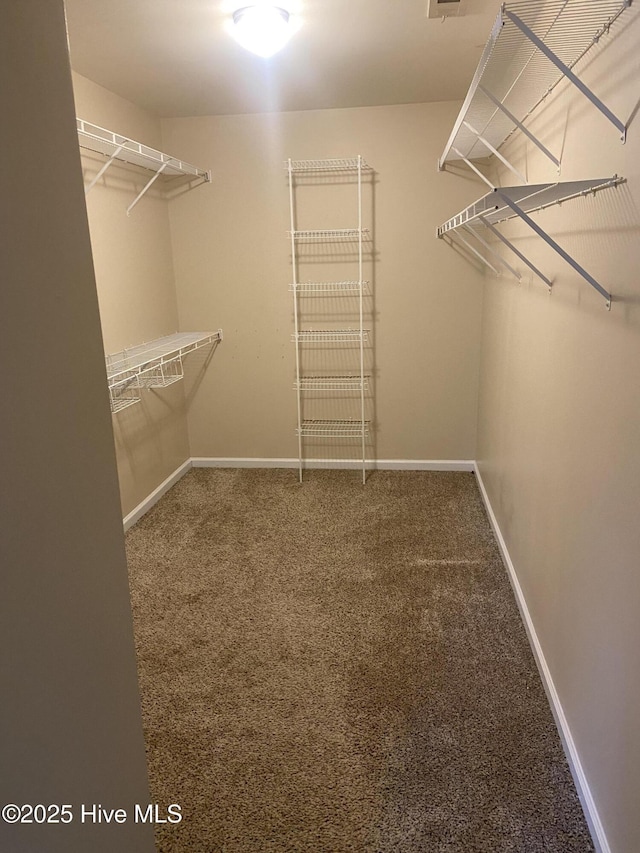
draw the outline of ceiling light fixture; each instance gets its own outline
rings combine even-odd
[[[289,12],[279,6],[262,4],[244,7],[237,10],[233,13],[233,34],[238,43],[248,50],[258,55],[266,58],[271,56],[284,47],[292,34]]]

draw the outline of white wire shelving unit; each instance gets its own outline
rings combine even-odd
[[[440,171],[449,163],[464,163],[492,188],[492,184],[476,162],[494,155],[524,184],[527,179],[498,149],[518,129],[560,170],[560,161],[525,125],[526,121],[562,80],[569,81],[615,126],[624,142],[626,135],[626,125],[579,77],[574,69],[590,50],[615,27],[633,0],[515,0],[502,4],[462,107],[438,164]]]
[[[222,341],[224,332],[220,329],[215,332],[203,332],[177,333],[106,356],[106,368],[112,413],[116,413],[139,402],[141,398],[140,390],[164,388],[184,378],[183,360],[186,355],[199,349]]]
[[[524,222],[558,254],[589,284],[605,298],[607,308],[611,307],[612,295],[550,236],[530,214],[575,198],[593,195],[600,191],[620,185],[625,179],[615,175],[610,178],[496,188],[447,221],[437,229],[437,237],[442,238],[447,236],[458,241],[485,265],[497,274],[500,266],[506,268],[520,281],[521,275],[479,232],[489,232],[516,255],[535,275],[551,288],[552,280],[542,272],[496,227],[499,223],[516,218]],[[493,264],[487,257],[487,253],[492,258]]]
[[[211,172],[192,165],[180,159],[164,153],[127,137],[81,119],[76,118],[77,128],[80,147],[105,155],[107,159],[97,173],[84,189],[87,195],[114,162],[121,161],[153,172],[152,176],[140,192],[127,208],[127,216],[159,177],[185,177],[200,178],[204,182],[211,182]]]
[[[364,346],[369,340],[370,329],[364,329],[364,296],[369,293],[370,282],[363,279],[364,251],[363,244],[371,239],[370,230],[363,226],[362,193],[363,176],[374,171],[359,154],[352,158],[313,160],[287,160],[286,167],[289,184],[290,214],[290,232],[293,278],[289,286],[293,296],[294,330],[292,337],[296,352],[296,377],[293,385],[297,398],[297,429],[299,460],[299,480],[303,480],[304,456],[304,439],[360,439],[362,466],[362,483],[366,483],[366,440],[369,434],[370,422],[366,417],[365,396],[370,390],[370,374],[365,373],[365,359]],[[317,230],[296,230],[296,178],[332,175],[347,176],[341,180],[353,180],[357,188],[357,227]],[[298,277],[300,243],[350,243],[357,254],[358,276],[357,280],[299,282]],[[358,299],[358,328],[338,329],[302,329],[306,297],[349,297]],[[321,345],[330,348],[353,345],[358,349],[358,372],[337,374],[303,373],[303,351],[307,345]],[[352,395],[359,412],[358,418],[308,418],[303,416],[307,394],[330,398],[334,395]]]

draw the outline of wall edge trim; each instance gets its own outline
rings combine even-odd
[[[475,464],[473,460],[409,460],[399,459],[391,460],[379,459],[366,461],[366,467],[370,470],[420,470],[443,471],[464,471],[471,472],[475,471]],[[299,462],[298,458],[256,457],[192,457],[191,462],[193,467],[232,468],[298,468]],[[362,465],[361,460],[351,459],[340,460],[322,459],[305,459],[304,469],[359,469]]]
[[[539,639],[522,589],[513,563],[493,509],[476,461],[474,469],[481,496],[505,566],[543,684],[560,736],[566,757],[597,853],[611,853],[611,848],[609,844],[576,746]]]
[[[172,473],[137,506],[123,518],[123,525],[125,533],[145,514],[157,503],[162,496],[186,474],[192,467],[192,460],[189,458]]]

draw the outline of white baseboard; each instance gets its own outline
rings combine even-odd
[[[192,460],[188,459],[168,477],[149,495],[133,510],[123,519],[123,524],[125,533],[131,527],[147,512],[157,503],[160,498],[192,468]]]
[[[242,457],[237,458],[233,457],[192,457],[191,460],[193,467],[200,468],[290,468],[297,467],[298,463],[298,459],[282,458],[264,458]]]
[[[574,781],[596,849],[600,853],[612,853],[583,769],[577,748],[574,741],[538,637],[513,563],[510,556],[478,467],[476,462],[474,468],[482,498],[501,553],[540,674],[559,732]]]
[[[370,470],[418,470],[441,471],[475,471],[475,464],[473,460],[366,460],[366,467]],[[299,462],[298,458],[242,458],[191,457],[192,467],[231,468],[298,468]],[[338,460],[334,459],[305,459],[304,464],[304,469],[359,469],[362,464],[361,460],[353,459]]]
[[[122,520],[125,532],[156,504],[160,498],[192,468],[297,468],[299,463],[298,458],[261,458],[241,457],[237,458],[193,457],[186,461],[168,477],[146,498]],[[367,460],[366,465],[368,470],[421,470],[444,471],[474,471],[474,461],[468,460]],[[360,460],[333,460],[314,459],[305,461],[305,469],[319,468],[326,469],[359,469],[362,464]]]

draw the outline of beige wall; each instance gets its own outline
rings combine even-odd
[[[188,424],[193,457],[296,457],[294,366],[292,303],[287,284],[291,281],[288,188],[284,167],[285,158],[308,159],[362,155],[377,171],[375,186],[364,186],[364,225],[374,228],[376,264],[367,264],[365,277],[374,280],[374,296],[366,305],[373,317],[374,345],[367,357],[375,375],[375,403],[368,406],[379,427],[369,454],[382,459],[471,459],[475,458],[477,381],[482,290],[480,275],[434,236],[436,226],[471,195],[481,194],[476,184],[436,172],[436,163],[459,105],[434,104],[245,116],[163,120],[164,147],[213,170],[213,183],[174,200],[169,204],[181,328],[222,327],[226,337],[191,401]],[[355,190],[341,186],[305,187],[298,228],[335,228],[356,226]],[[300,279],[357,278],[356,265],[306,264]],[[322,327],[340,306],[316,303],[309,327]],[[333,458],[333,448],[312,448],[311,456]],[[337,455],[357,456],[358,447],[335,449]],[[330,368],[348,366],[338,360]]]
[[[0,820],[0,849],[14,853],[38,850],[50,853],[113,852],[150,853],[154,848],[151,828],[129,821],[121,826],[81,823],[80,803],[95,803],[132,809],[135,802],[149,802],[121,518],[95,286],[74,121],[74,111],[62,1],[25,0],[4,6],[0,38],[1,108],[3,119],[2,193],[3,198],[0,309],[3,372],[0,417],[2,485],[0,491],[0,641],[2,678],[0,803],[71,804],[76,812],[72,824],[11,825]]]
[[[478,456],[480,469],[517,573],[613,853],[633,853],[640,850],[638,799],[640,788],[640,665],[640,528],[637,517],[640,506],[640,383],[637,376],[640,363],[640,227],[640,123],[636,115],[624,146],[616,130],[580,95],[564,87],[530,124],[556,155],[562,153],[562,180],[623,174],[629,181],[623,187],[535,215],[536,221],[612,292],[615,300],[609,314],[602,298],[526,228],[506,226],[524,252],[555,279],[551,297],[538,280],[517,285],[507,278],[487,279],[484,309]],[[626,34],[604,41],[582,76],[625,122],[637,106],[639,69],[637,45],[640,21],[633,9]],[[521,137],[505,150],[534,182],[557,179],[552,167]]]
[[[105,350],[111,353],[178,331],[178,323],[167,202],[162,191],[152,188],[127,217],[126,208],[149,179],[151,173],[115,164],[87,195],[87,204]],[[183,382],[168,388],[143,392],[140,403],[114,415],[112,419],[116,444],[122,511],[125,516],[189,457]],[[75,73],[73,79],[77,115],[86,120],[162,150],[159,120],[136,106]],[[85,182],[89,182],[104,162],[104,157],[83,151],[82,159]]]
[[[123,210],[135,191],[128,177],[112,176],[88,198],[105,341],[111,350],[176,329],[225,329],[225,341],[206,370],[198,360],[188,382],[190,452],[184,430],[182,388],[120,414],[115,427],[124,511],[135,505],[188,455],[211,457],[290,457],[296,455],[291,302],[288,201],[284,159],[364,155],[377,171],[375,187],[365,187],[365,222],[374,230],[376,259],[366,267],[374,283],[374,298],[366,304],[375,332],[368,360],[374,372],[376,439],[369,453],[383,459],[477,459],[518,576],[613,853],[640,850],[636,802],[640,781],[640,748],[636,721],[640,690],[636,655],[640,646],[637,508],[640,504],[639,396],[640,296],[637,280],[640,149],[637,116],[623,147],[614,129],[581,96],[562,88],[530,124],[563,161],[562,180],[621,173],[629,180],[621,189],[540,213],[539,222],[615,295],[610,314],[597,294],[524,227],[505,226],[520,248],[555,278],[553,296],[527,273],[520,287],[505,277],[485,283],[477,453],[475,432],[482,293],[476,269],[432,235],[436,226],[482,193],[478,184],[434,169],[458,107],[448,103],[270,115],[164,120],[162,147],[214,171],[214,182],[173,199],[169,205],[173,258],[165,202],[152,195],[127,219]],[[626,34],[603,43],[586,65],[584,77],[625,120],[636,108],[638,13]],[[79,115],[160,146],[160,127],[153,118],[86,80],[75,78]],[[309,188],[310,207],[300,208],[300,228],[351,225],[352,199],[344,186]],[[516,137],[507,150],[533,182],[557,179],[553,169],[531,145]],[[326,279],[329,269],[308,263],[301,277]],[[329,314],[322,305],[314,319],[325,326]],[[174,296],[172,262],[176,273],[177,305]]]

